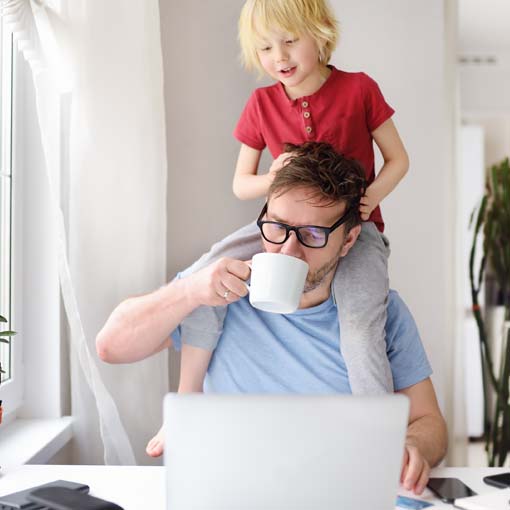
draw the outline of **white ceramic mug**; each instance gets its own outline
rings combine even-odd
[[[303,291],[309,267],[307,263],[302,260],[292,256],[276,253],[260,253],[253,256],[251,268],[251,281],[249,287],[250,294],[249,299],[252,306],[264,311],[283,314],[292,313],[298,308]]]

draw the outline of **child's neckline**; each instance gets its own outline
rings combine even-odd
[[[328,75],[324,81],[319,87],[319,88],[312,93],[299,96],[295,98],[289,97],[282,82],[278,82],[277,86],[278,85],[284,95],[291,104],[293,104],[303,99],[307,98],[311,98],[316,95],[323,91],[323,90],[332,80],[332,78],[336,71],[335,67],[331,65],[326,66],[329,71]]]

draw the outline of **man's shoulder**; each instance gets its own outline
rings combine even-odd
[[[390,290],[388,298],[386,332],[387,354],[392,370],[395,390],[400,390],[418,383],[430,376],[432,372],[415,320],[405,302],[396,291]]]
[[[390,350],[399,346],[402,348],[406,345],[412,344],[416,342],[421,342],[416,323],[412,314],[404,301],[397,291],[390,289],[388,297],[386,331],[386,341]]]
[[[392,315],[392,318],[400,318],[407,317],[411,315],[409,310],[406,304],[398,292],[394,289],[390,289],[388,295],[388,301],[387,308],[388,318]]]

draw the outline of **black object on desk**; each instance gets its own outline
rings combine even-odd
[[[47,487],[34,490],[28,495],[28,499],[35,503],[40,504],[53,510],[123,510],[121,507],[113,503],[99,498],[93,497],[88,494],[62,487]]]
[[[489,485],[500,488],[505,488],[510,487],[510,472],[506,472],[498,474],[494,475],[486,476],[483,479],[484,482]]]
[[[52,482],[13,493],[2,496],[0,496],[0,510],[38,510],[44,507],[29,500],[28,495],[33,491],[37,489],[51,487],[63,487],[73,491],[85,494],[89,493],[89,486],[84,484],[62,480],[59,480]]]
[[[458,499],[478,495],[460,480],[456,478],[430,478],[426,486],[433,491],[443,502],[449,503],[453,503],[455,499]]]

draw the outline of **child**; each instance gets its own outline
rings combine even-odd
[[[408,170],[408,157],[391,118],[394,111],[385,101],[376,83],[364,73],[347,73],[327,65],[337,42],[337,24],[325,0],[248,0],[243,7],[239,23],[240,42],[245,67],[267,74],[278,83],[255,90],[249,99],[233,134],[241,143],[233,184],[234,193],[241,199],[264,197],[275,174],[285,162],[283,147],[286,142],[297,144],[307,141],[325,141],[334,146],[337,151],[362,163],[366,171],[368,186],[360,207],[363,223],[361,235],[347,256],[340,261],[333,283],[333,293],[338,305],[341,337],[341,351],[347,367],[352,392],[358,394],[377,394],[393,391],[393,382],[386,351],[385,335],[386,303],[388,292],[387,258],[389,253],[388,244],[382,233],[384,226],[378,205],[396,186]],[[182,323],[181,335],[183,343],[179,392],[201,392],[207,368],[221,331],[227,307],[206,308],[201,306]],[[262,250],[259,231],[254,222],[236,232],[216,245],[188,270],[192,273],[223,255],[245,260]],[[260,173],[258,167],[261,152],[267,146],[275,159],[267,173]],[[148,444],[147,453],[152,456],[159,456],[163,450],[161,430]],[[373,139],[381,151],[385,163],[375,178],[374,171]],[[234,296],[226,288],[224,295],[226,305]]]

